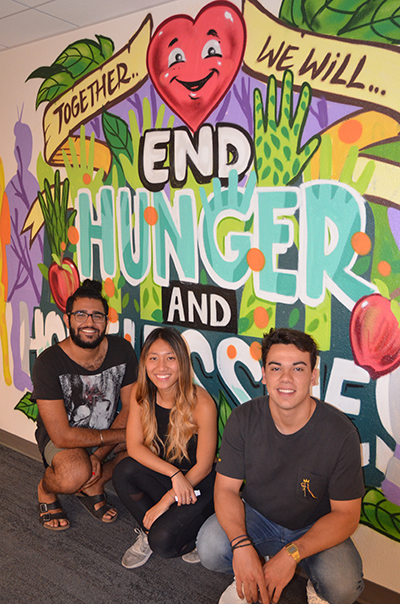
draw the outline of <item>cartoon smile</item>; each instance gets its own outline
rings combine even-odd
[[[191,92],[197,92],[202,89],[215,73],[218,75],[218,71],[216,69],[212,69],[210,73],[205,77],[203,79],[191,82],[186,82],[178,79],[177,75],[171,79],[171,83],[174,79],[175,80],[184,87]]]

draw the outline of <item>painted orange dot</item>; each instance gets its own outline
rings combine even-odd
[[[131,343],[132,342],[132,338],[130,334],[126,334],[124,335],[124,339],[125,339],[129,342]]]
[[[360,138],[363,131],[363,127],[360,121],[355,119],[351,119],[346,121],[339,127],[338,132],[339,139],[344,143],[349,144],[353,144],[357,142]]]
[[[262,252],[257,248],[251,248],[248,252],[246,257],[248,265],[253,272],[260,272],[264,268],[265,264],[265,258]]]
[[[229,359],[233,359],[236,358],[237,354],[237,351],[235,346],[233,345],[229,345],[227,349],[227,355]]]
[[[70,226],[68,229],[68,238],[70,242],[72,245],[76,245],[78,243],[79,239],[80,238],[78,229],[74,226]]]
[[[110,322],[112,323],[116,323],[118,320],[118,314],[116,310],[114,308],[110,307],[109,309],[108,316]]]
[[[144,210],[144,218],[147,223],[151,226],[155,225],[157,223],[158,219],[158,214],[155,208],[154,208],[150,206]]]
[[[362,256],[368,254],[371,249],[371,239],[366,233],[362,232],[354,233],[351,239],[351,243],[354,250],[357,254]]]
[[[113,297],[115,293],[115,286],[111,278],[107,278],[104,283],[104,290],[106,294],[109,298]]]
[[[253,359],[257,361],[260,361],[262,356],[261,348],[261,344],[260,343],[255,341],[250,346],[250,354]]]
[[[386,277],[390,275],[391,271],[391,266],[388,262],[384,261],[380,261],[378,264],[378,270],[381,275]]]
[[[66,250],[66,244],[63,240],[60,245],[61,250],[64,251]]]
[[[85,173],[82,178],[83,182],[85,185],[89,185],[91,183],[92,179],[92,177],[87,173]]]
[[[254,322],[257,328],[262,329],[263,329],[267,326],[269,321],[269,317],[268,313],[265,308],[264,308],[260,306],[254,309],[253,314]]]

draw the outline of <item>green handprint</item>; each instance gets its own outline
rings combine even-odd
[[[275,77],[271,74],[268,79],[266,105],[264,111],[261,91],[257,87],[254,92],[254,130],[255,152],[255,167],[257,175],[257,185],[262,186],[276,186],[289,185],[297,178],[318,148],[320,143],[320,136],[315,136],[300,148],[302,134],[306,121],[311,100],[311,88],[307,83],[303,83],[295,112],[293,116],[293,75],[291,71],[286,70],[283,78],[281,100],[278,117],[277,113],[277,86]]]
[[[90,138],[88,153],[87,150],[85,131],[85,127],[83,124],[80,129],[79,152],[79,159],[73,138],[68,139],[70,153],[70,159],[63,148],[62,152],[66,170],[70,182],[71,196],[73,205],[77,196],[78,190],[84,187],[90,190],[94,207],[96,204],[96,195],[103,183],[104,171],[101,167],[93,178],[94,164],[94,159],[95,137],[93,131]]]
[[[233,260],[220,258],[225,254],[225,241],[227,232],[243,232],[248,231],[248,213],[256,182],[255,172],[250,173],[244,193],[238,191],[238,174],[236,170],[231,170],[228,179],[228,188],[222,191],[221,182],[217,177],[212,181],[214,193],[208,200],[205,190],[200,186],[200,197],[204,212],[203,233],[204,248],[210,264],[217,273],[232,280],[232,282],[239,282],[248,269],[246,253],[249,241],[245,238],[236,238],[235,244],[238,251],[237,257]],[[226,275],[226,271],[231,271],[230,276]],[[216,231],[217,242],[213,238]],[[230,227],[227,231],[227,221]],[[222,213],[222,219],[218,218]]]
[[[132,159],[123,154],[119,154],[119,160],[123,169],[126,180],[134,190],[143,186],[139,174],[139,149],[141,134],[152,128],[152,121],[151,108],[149,99],[145,97],[142,102],[143,114],[143,123],[142,132],[140,132],[137,116],[134,110],[129,110],[129,118],[130,132],[133,150],[132,152],[133,156]],[[166,106],[162,104],[157,113],[155,125],[156,129],[162,128]],[[168,121],[167,127],[172,129],[174,121],[174,116],[171,116]]]

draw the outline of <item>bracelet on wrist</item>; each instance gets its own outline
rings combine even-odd
[[[243,536],[243,538],[238,541],[233,545],[231,547],[232,554],[235,549],[236,549],[249,546],[253,546],[253,542],[252,542],[251,538],[246,535],[247,536]]]
[[[247,534],[242,534],[244,535],[240,535],[234,538],[230,541],[230,547],[232,547],[234,541],[235,541],[241,538],[248,538]]]
[[[177,470],[174,474],[170,476],[170,480],[171,479],[181,472],[180,468],[179,470]]]
[[[104,444],[104,440],[103,435],[101,430],[99,430],[100,440],[100,445],[98,446],[103,446]]]

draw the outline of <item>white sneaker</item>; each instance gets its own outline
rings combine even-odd
[[[195,549],[182,556],[182,560],[188,563],[194,564],[200,562],[200,559],[196,547]]]
[[[306,586],[308,604],[329,604],[326,600],[319,596],[316,593],[312,583],[309,579]]]
[[[133,530],[139,535],[136,540],[132,546],[126,551],[123,557],[121,562],[124,567],[130,569],[137,568],[145,564],[150,557],[152,553],[151,549],[148,542],[148,538],[146,534],[143,530],[137,527]]]
[[[226,589],[222,594],[219,600],[219,604],[243,604],[247,602],[244,598],[244,600],[240,599],[237,593],[236,586],[236,578]]]

